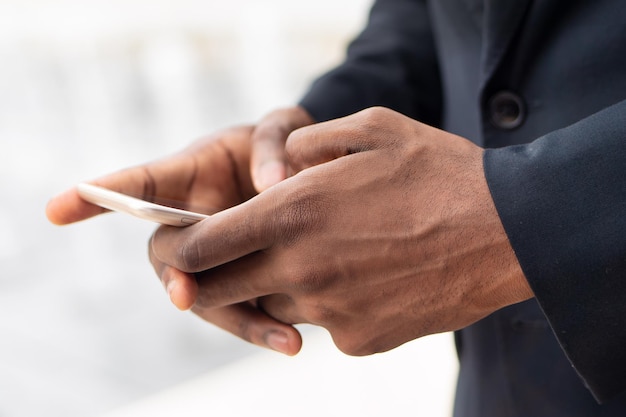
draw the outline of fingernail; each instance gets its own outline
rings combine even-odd
[[[181,294],[177,293],[176,290],[178,286],[178,281],[171,279],[166,286],[166,290],[172,304],[179,310],[184,311],[189,308],[182,304],[181,298]]]
[[[278,331],[271,331],[265,336],[265,341],[270,348],[276,351],[284,354],[289,355],[288,350],[288,338],[286,334],[282,332]]]
[[[285,167],[281,162],[277,161],[269,161],[262,165],[259,170],[257,178],[257,186],[260,192],[272,186],[285,179]]]
[[[169,297],[172,298],[172,294],[175,289],[177,285],[177,281],[173,279],[171,279],[167,282],[166,286],[166,290]]]

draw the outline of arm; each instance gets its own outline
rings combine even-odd
[[[284,323],[311,323],[327,328],[340,350],[356,356],[384,351],[424,335],[462,328],[502,307],[533,297],[495,211],[483,174],[482,149],[464,139],[420,123],[388,109],[372,108],[350,116],[300,129],[290,134],[286,150],[297,174],[240,205],[227,209],[197,224],[180,230],[170,227],[159,227],[151,242],[151,258],[159,275],[164,264],[180,278],[194,274],[200,288],[192,311],[211,322],[214,310],[251,300],[255,307]],[[252,322],[235,331],[257,326]]]
[[[496,207],[521,266],[561,345],[577,370],[598,399],[604,400],[626,388],[626,301],[626,158],[626,101],[622,101],[571,126],[551,133],[527,145],[485,151],[485,173]]]
[[[310,90],[300,103],[318,122],[348,115],[369,107],[384,106],[431,125],[438,126],[441,112],[441,88],[436,53],[426,2],[411,0],[377,0],[371,10],[368,25],[349,47],[343,64],[315,81]]]
[[[288,155],[301,172],[261,195],[185,230],[159,229],[152,242],[153,257],[175,269],[197,273],[200,289],[193,311],[204,318],[216,307],[253,299],[262,310],[286,323],[308,322],[328,328],[339,348],[352,355],[379,352],[427,334],[462,328],[503,307],[532,297],[531,285],[571,360],[600,400],[622,391],[626,385],[623,348],[626,313],[624,297],[626,186],[622,175],[626,170],[623,117],[624,102],[577,123],[524,146],[484,151],[462,139],[407,119],[386,110],[374,109],[293,132],[288,142]],[[496,211],[490,192],[502,217],[504,228]]]

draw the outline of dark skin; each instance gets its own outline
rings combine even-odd
[[[241,126],[219,132],[197,141],[179,153],[139,166],[126,169],[102,177],[90,182],[116,191],[153,200],[178,201],[180,207],[205,208],[205,212],[212,213],[244,202],[259,193],[252,182],[261,190],[284,178],[288,169],[285,161],[284,144],[289,133],[299,127],[314,122],[302,108],[295,107],[273,111],[255,126]],[[250,342],[289,354],[298,353],[302,343],[299,333],[293,328],[269,316],[254,306],[256,302],[245,302],[216,309],[204,315],[205,319]],[[80,221],[108,211],[86,202],[80,198],[74,187],[50,200],[45,212],[51,222],[58,225],[64,225]],[[155,268],[173,303],[181,310],[188,310],[194,305],[198,292],[198,286],[193,275],[185,274],[151,257]]]
[[[227,140],[200,142],[178,156],[103,178],[99,184],[136,191],[148,182],[139,173],[149,171],[159,195],[222,210],[196,225],[185,228],[159,227],[150,242],[150,259],[175,304],[251,342],[293,355],[303,343],[293,323],[310,323],[327,328],[339,349],[355,356],[385,351],[424,335],[463,328],[498,309],[533,296],[516,259],[493,205],[482,169],[482,150],[467,140],[433,128],[386,109],[370,109],[356,115],[295,130],[310,123],[285,123],[287,113],[276,115],[268,126],[285,126],[280,135],[262,134],[282,140],[264,141],[252,138],[263,129],[239,130]],[[84,217],[88,210],[72,190],[64,197],[52,201],[47,214],[56,223],[67,223]],[[253,174],[263,166],[282,166],[285,177],[291,168],[296,174],[256,195],[248,168],[252,159]],[[169,192],[175,189],[189,190],[184,195]]]

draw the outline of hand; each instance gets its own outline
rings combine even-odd
[[[161,227],[152,239],[152,259],[197,278],[199,289],[192,311],[212,322],[213,310],[252,300],[251,306],[285,323],[311,323],[327,328],[339,348],[348,354],[361,355],[384,351],[426,334],[460,329],[502,307],[533,297],[494,208],[482,170],[482,150],[464,139],[427,126],[387,109],[370,109],[345,118],[304,128],[290,134],[286,150],[297,174],[240,205],[221,212],[196,225],[181,229]],[[235,333],[255,326],[255,315]]]
[[[166,201],[181,208],[189,208],[193,210],[210,213],[230,207],[248,199],[256,194],[248,172],[250,147],[250,137],[253,131],[252,127],[241,127],[219,133],[201,140],[177,154],[148,164],[123,170],[97,179],[94,183],[110,189],[151,201]],[[50,222],[61,225],[79,221],[108,211],[81,199],[74,187],[51,200],[45,210]],[[185,281],[187,290],[172,294],[174,303],[181,308],[189,308],[197,291],[197,287],[194,282]]]
[[[216,133],[195,143],[180,153],[159,161],[111,174],[93,181],[101,186],[123,193],[142,196],[147,199],[174,200],[196,210],[204,209],[214,211],[235,205],[285,178],[287,174],[284,145],[290,132],[300,127],[314,122],[301,106],[273,111],[256,126],[243,126]],[[46,209],[46,214],[52,223],[62,225],[86,219],[107,211],[81,199],[73,187],[52,199]],[[256,190],[251,184],[256,184]]]
[[[92,182],[107,188],[153,201],[178,202],[179,207],[211,213],[233,206],[247,200],[257,194],[253,184],[253,180],[264,189],[283,179],[288,172],[285,168],[284,143],[291,130],[313,121],[303,108],[295,107],[273,112],[255,127],[245,126],[223,131],[198,141],[179,153],[157,161],[111,174],[98,179]],[[215,310],[207,319],[222,327],[258,344],[263,344],[288,353],[296,353],[300,348],[299,335],[295,329],[277,321],[245,302]],[[61,225],[79,221],[107,211],[81,199],[73,188],[52,199],[45,210],[50,222]],[[198,288],[194,278],[153,259],[154,265],[174,304],[181,309],[188,309],[195,300]],[[255,323],[244,332],[242,323]],[[258,173],[257,177],[252,177],[251,172]],[[288,339],[290,344],[283,343]]]

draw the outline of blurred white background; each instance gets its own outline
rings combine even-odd
[[[146,244],[154,225],[116,214],[61,228],[46,223],[43,210],[49,197],[77,182],[174,152],[199,136],[233,124],[253,122],[273,108],[294,104],[314,77],[341,60],[347,42],[363,24],[371,1],[357,0],[303,2],[282,0],[0,0],[0,417],[28,416],[165,415],[200,415],[237,416],[247,413],[276,416],[311,415],[449,415],[456,366],[450,334],[415,341],[389,353],[367,358],[349,358],[339,353],[322,330],[303,327],[305,349],[293,359],[257,349],[171,306],[147,262]]]

